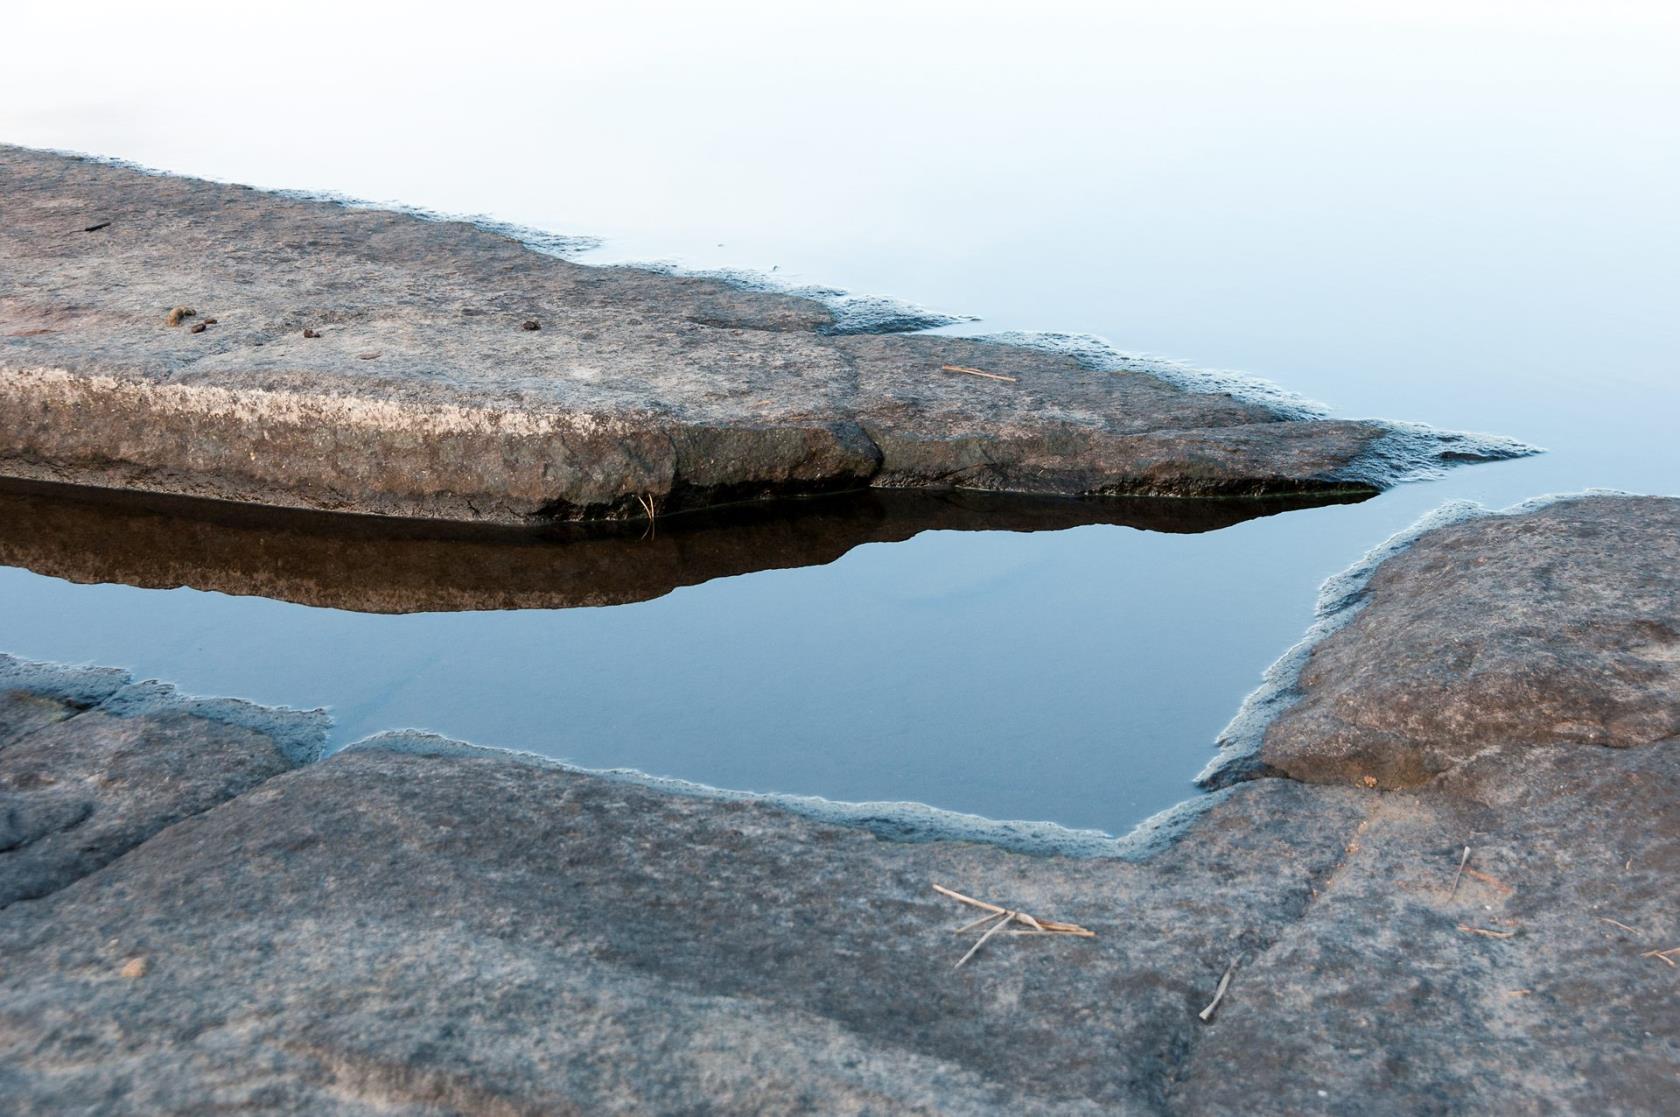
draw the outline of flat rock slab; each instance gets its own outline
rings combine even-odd
[[[1116,846],[1109,857],[1034,855],[973,841],[885,841],[890,818],[849,826],[763,801],[687,793],[407,734],[381,738],[292,771],[165,829],[115,861],[44,898],[0,910],[0,1088],[19,1114],[88,1110],[442,1114],[654,1113],[1666,1113],[1680,1083],[1680,972],[1656,952],[1680,946],[1680,741],[1529,740],[1510,733],[1403,789],[1255,777],[1214,792],[1151,842]],[[1569,516],[1630,529],[1680,503],[1592,499],[1446,528],[1468,556],[1525,523],[1559,570],[1593,553]],[[933,892],[934,883],[1095,930],[1095,939],[995,936],[966,967],[952,968],[974,937],[952,933],[975,914]],[[1564,624],[1553,644],[1595,679],[1630,653],[1627,634],[1607,640]],[[1388,616],[1414,607],[1380,568],[1364,585],[1363,615]],[[1645,614],[1642,582],[1597,585],[1603,616]],[[1510,691],[1487,696],[1462,672],[1437,676],[1439,702],[1533,700]],[[1515,605],[1488,591],[1458,625],[1476,629]],[[1445,571],[1436,592],[1452,594],[1473,566]],[[1554,626],[1556,605],[1533,605],[1532,624]]]
[[[1145,369],[1103,371],[1039,348],[944,336],[849,334],[820,301],[627,267],[588,267],[538,251],[489,228],[141,171],[68,156],[0,146],[0,475],[330,510],[503,523],[662,514],[734,500],[875,486],[1070,494],[1244,495],[1372,490],[1422,465],[1527,452],[1516,444],[1400,431],[1381,423],[1312,418],[1267,402],[1188,388]],[[173,326],[165,318],[175,306],[196,311]]]

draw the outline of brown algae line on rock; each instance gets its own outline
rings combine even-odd
[[[656,270],[584,266],[478,226],[321,202],[7,147],[0,168],[12,209],[0,236],[0,281],[17,293],[0,302],[0,472],[37,479],[191,494],[277,505],[514,524],[543,519],[662,515],[721,502],[878,486],[1059,494],[1256,494],[1383,487],[1458,462],[1530,453],[1515,442],[1328,417],[1271,387],[1118,355],[1098,341],[1041,335],[1006,341],[900,332],[902,317],[863,332],[811,298]],[[218,321],[215,331],[191,336],[165,326],[159,307],[190,305]],[[112,221],[99,238],[60,236],[64,208],[79,205]],[[940,374],[943,366],[983,369],[1000,381]],[[199,268],[206,250],[221,253],[223,267]]]

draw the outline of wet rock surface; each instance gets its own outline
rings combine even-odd
[[[822,302],[656,271],[582,265],[534,250],[489,228],[140,171],[56,154],[0,146],[0,472],[7,476],[320,509],[502,523],[671,513],[738,500],[875,486],[1058,494],[1246,495],[1374,490],[1418,464],[1525,452],[1512,444],[1439,441],[1377,422],[1305,418],[1288,407],[1195,390],[1143,370],[1095,371],[1073,356],[993,341],[936,336],[850,334]]]
[[[1680,739],[1533,738],[1523,728],[1442,762],[1429,780],[1393,791],[1342,778],[1342,753],[1300,754],[1291,776],[1237,781],[1148,843],[1116,843],[1108,857],[1036,856],[974,841],[885,841],[886,826],[843,826],[765,802],[691,794],[411,735],[388,736],[288,771],[165,828],[112,862],[45,897],[0,910],[0,1088],[22,1114],[113,1107],[132,1112],[493,1113],[619,1112],[1436,1113],[1664,1113],[1680,1088],[1680,971],[1650,952],[1680,946]],[[1665,522],[1680,502],[1588,498],[1514,516],[1485,516],[1428,534],[1368,580],[1358,617],[1323,643],[1326,654],[1420,607],[1405,572],[1441,553],[1463,557],[1436,573],[1429,592],[1458,605],[1453,632],[1493,631],[1516,610],[1548,634],[1547,647],[1614,693],[1558,691],[1559,707],[1655,710],[1655,698],[1626,699],[1618,671],[1680,607],[1651,596],[1642,570],[1610,561],[1587,525],[1627,533]],[[1524,725],[1538,691],[1485,690],[1433,629],[1406,650],[1442,708],[1473,701],[1488,726]],[[951,968],[972,938],[951,933],[975,914],[932,892],[933,883],[1094,929],[1096,939],[997,936],[963,969]],[[1496,583],[1483,573],[1515,536],[1561,586],[1588,570],[1600,625],[1573,624],[1579,593],[1534,599],[1520,562]],[[54,718],[40,687],[15,687],[0,708],[7,753],[86,717]],[[1304,716],[1326,679],[1309,673],[1293,700]],[[1210,1023],[1199,1018],[1232,963],[1230,985]],[[1399,654],[1393,640],[1369,645],[1366,656]]]

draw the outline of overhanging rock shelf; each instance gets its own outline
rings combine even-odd
[[[1144,369],[1096,369],[1076,355],[998,341],[919,334],[854,334],[823,302],[646,269],[586,266],[533,248],[491,228],[143,171],[73,156],[0,146],[0,475],[316,509],[508,524],[668,513],[737,500],[862,488],[968,489],[1054,495],[1238,495],[1369,492],[1428,462],[1512,456],[1525,448],[1378,422],[1324,419],[1263,398],[1200,389]],[[170,326],[165,316],[178,305],[197,312]]]

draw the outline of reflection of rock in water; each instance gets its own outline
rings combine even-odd
[[[532,531],[255,508],[225,503],[0,480],[0,563],[79,583],[120,583],[149,588],[188,587],[359,611],[384,613],[609,605],[658,597],[676,588],[751,571],[826,564],[862,543],[904,540],[924,530],[1053,530],[1102,522],[1162,532],[1203,532],[1295,508],[1355,500],[1361,497],[1233,499],[1033,499],[969,493],[938,495],[876,490],[839,496],[686,515],[659,522],[654,529],[569,526]]]

